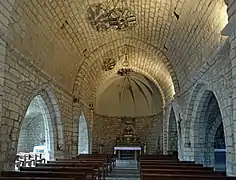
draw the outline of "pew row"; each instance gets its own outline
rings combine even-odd
[[[72,162],[67,161],[65,162],[51,161],[50,163],[46,164],[36,164],[36,169],[39,168],[45,168],[49,169],[49,168],[53,169],[57,168],[66,169],[71,168],[71,170],[75,169],[77,169],[75,168],[83,170],[82,169],[86,170],[86,168],[89,169],[90,172],[87,171],[87,173],[93,174],[94,177],[100,180],[103,176],[103,179],[105,179],[105,171],[103,165],[103,163],[81,163],[72,161]],[[28,169],[30,168],[25,168]]]
[[[206,168],[199,164],[194,164],[194,162],[180,161],[175,157],[174,156],[154,155],[156,156],[150,155],[152,156],[144,156],[139,158],[140,168],[140,176],[142,180],[169,180],[176,179],[181,180],[194,179],[192,180],[201,179],[205,180],[220,179],[226,179],[226,177],[219,173],[214,172],[212,168]]]
[[[16,178],[21,177],[40,178],[49,178],[47,179],[54,178],[74,178],[76,180],[86,180],[91,179],[86,177],[86,173],[82,173],[78,172],[74,173],[70,172],[57,172],[41,171],[42,172],[36,171],[2,171],[1,174],[1,178],[6,177],[12,177]]]
[[[191,175],[181,174],[161,174],[157,173],[153,174],[147,173],[142,173],[141,175],[141,179],[144,180],[226,180],[226,177],[221,176],[203,175],[199,174],[195,175],[196,174]]]
[[[0,177],[1,180],[77,180],[74,178],[56,178],[42,177]]]
[[[35,171],[40,172],[38,171],[43,172],[60,172],[71,173],[69,172],[74,173],[85,173],[86,177],[86,179],[96,179],[95,172],[94,173],[94,168],[92,167],[22,167],[21,166],[20,171],[30,172]]]

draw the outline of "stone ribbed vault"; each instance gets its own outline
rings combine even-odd
[[[5,32],[1,30],[1,34],[12,38],[7,40],[27,57],[33,60],[36,65],[44,70],[62,84],[68,91],[72,92],[77,96],[85,98],[90,97],[88,101],[94,101],[95,91],[103,81],[113,76],[114,71],[108,72],[102,71],[101,64],[102,60],[108,54],[115,56],[117,50],[124,44],[128,44],[133,47],[129,52],[131,56],[132,67],[141,73],[145,74],[158,83],[160,87],[164,97],[168,99],[181,90],[179,87],[204,63],[215,50],[223,39],[221,35],[221,31],[227,22],[226,6],[224,0],[196,0],[192,1],[186,0],[127,0],[127,8],[133,11],[137,19],[137,24],[133,29],[124,31],[110,30],[103,32],[98,32],[87,22],[87,10],[90,4],[105,2],[101,0],[37,0],[33,1],[25,0],[21,1],[14,1],[4,2],[3,6],[14,6],[12,13],[9,26],[10,31]],[[82,81],[87,86],[81,86]]]

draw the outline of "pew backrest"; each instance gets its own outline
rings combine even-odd
[[[69,172],[56,172],[38,171],[1,171],[1,176],[4,177],[45,177],[66,178],[76,178],[76,180],[85,180],[86,178],[86,173],[81,173]]]

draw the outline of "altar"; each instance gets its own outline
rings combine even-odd
[[[114,147],[114,154],[116,154],[118,159],[123,160],[137,160],[137,158],[140,154],[141,155],[142,148],[137,146],[138,147],[132,146],[128,147],[127,145],[127,147],[123,146],[123,147],[121,146],[117,146],[119,147]]]
[[[117,159],[122,160],[137,160],[137,157],[142,154],[142,145],[139,138],[136,134],[132,122],[126,121],[125,124],[125,126],[122,134],[118,137],[117,136],[116,144],[113,150],[114,154],[116,155]]]

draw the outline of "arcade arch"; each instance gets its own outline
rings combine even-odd
[[[216,147],[216,142],[218,142],[218,138],[224,139],[224,133],[223,126],[222,117],[217,99],[213,92],[209,90],[205,90],[198,103],[196,113],[194,118],[193,116],[193,120],[191,123],[190,138],[193,144],[193,151],[195,163],[202,164],[205,166],[212,167],[218,166],[215,162],[215,152],[217,152]],[[225,161],[220,161],[221,165],[225,166]],[[223,159],[225,159],[225,154],[224,157]]]
[[[28,107],[25,115],[21,125],[20,134],[18,142],[17,152],[19,155],[24,154],[34,153],[38,154],[42,154],[44,159],[49,160],[53,160],[54,158],[54,148],[53,129],[53,125],[50,113],[49,107],[47,106],[45,101],[41,95],[38,95],[33,98]]]
[[[178,151],[178,138],[177,123],[175,115],[173,108],[171,108],[169,119],[168,130],[168,150],[166,150],[170,152],[174,153],[173,152],[177,153]]]

